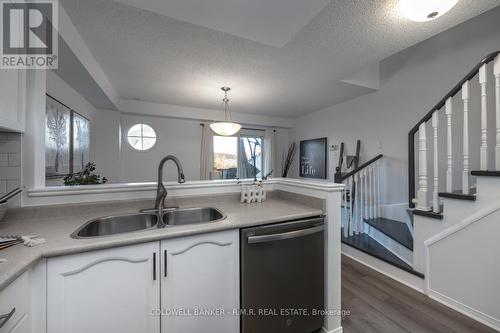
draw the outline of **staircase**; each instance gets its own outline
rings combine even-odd
[[[337,182],[344,182],[346,186],[343,196],[342,242],[347,245],[423,279],[423,274],[413,269],[413,236],[407,223],[383,217],[380,196],[380,171],[383,155],[379,155],[355,169],[347,173],[336,175]]]
[[[431,297],[495,329],[500,331],[500,267],[498,259],[500,248],[498,237],[500,233],[500,50],[484,58],[434,107],[409,131],[409,208],[410,224],[385,218],[380,205],[380,158],[369,162],[351,173],[343,175],[342,180],[346,185],[343,206],[343,243],[423,279],[425,292]]]
[[[342,241],[343,243],[403,270],[422,278],[425,276],[414,270],[411,262],[402,258],[398,255],[399,250],[391,250],[394,241],[397,245],[406,249],[400,252],[406,252],[413,253],[413,238],[410,233],[406,224],[398,221],[382,218],[364,220],[365,226],[369,231],[366,233],[358,233],[347,237],[342,234]]]

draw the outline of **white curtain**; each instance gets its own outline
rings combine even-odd
[[[238,137],[238,178],[242,179],[253,178],[253,175],[249,175],[247,170],[248,160],[246,156],[246,154],[244,142],[241,137]]]
[[[273,129],[266,129],[264,137],[264,169],[263,176],[267,175],[269,172],[273,171],[272,177],[277,177],[281,176],[276,173],[276,161],[275,156],[276,142],[276,131]]]
[[[210,180],[210,174],[213,170],[214,165],[213,154],[213,132],[208,124],[204,124],[202,127],[201,153],[200,160],[200,180]]]

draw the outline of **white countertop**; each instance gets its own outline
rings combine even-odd
[[[138,209],[119,209],[110,204],[108,211],[88,212],[93,209],[81,210],[70,216],[39,217],[30,219],[0,222],[0,234],[11,234],[36,235],[46,239],[48,243],[31,248],[19,245],[0,251],[0,258],[7,259],[5,263],[0,263],[0,290],[6,286],[40,259],[83,252],[171,238],[218,231],[241,228],[315,216],[322,214],[322,210],[291,202],[277,199],[269,199],[262,203],[242,204],[234,200],[216,203],[185,205],[181,207],[197,206],[195,207],[210,206],[220,209],[228,217],[220,222],[168,227],[161,229],[156,228],[148,230],[88,239],[74,239],[69,236],[79,227],[88,221],[103,216],[127,213],[136,213]]]

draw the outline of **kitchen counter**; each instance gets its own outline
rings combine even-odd
[[[92,205],[83,205],[78,208],[68,208],[68,206],[55,206],[51,208],[31,209],[31,214],[21,214],[0,223],[0,234],[11,234],[36,235],[46,239],[47,243],[31,248],[19,245],[0,251],[0,258],[7,259],[5,263],[0,263],[0,291],[40,259],[108,248],[205,233],[242,228],[316,216],[323,214],[323,210],[292,201],[276,198],[272,198],[262,203],[244,204],[239,203],[236,197],[231,196],[222,201],[189,200],[187,204],[180,203],[181,208],[211,206],[219,209],[228,217],[224,220],[219,222],[167,227],[162,229],[158,228],[89,239],[74,239],[70,237],[73,232],[87,221],[104,216],[131,213],[137,213],[139,208],[148,208],[148,202],[133,202],[129,205],[112,203]]]

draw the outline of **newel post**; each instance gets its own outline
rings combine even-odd
[[[488,170],[488,155],[487,132],[487,65],[485,64],[480,67],[479,73],[479,81],[481,89],[481,135],[480,158],[480,169],[484,171]]]
[[[419,126],[419,189],[417,193],[417,205],[416,209],[420,210],[429,211],[428,184],[427,175],[427,149],[426,126],[425,122]]]

